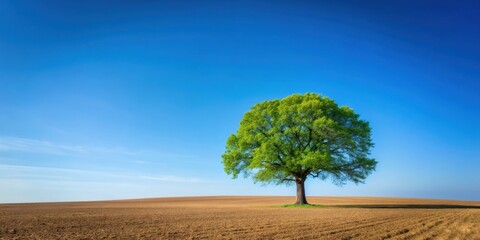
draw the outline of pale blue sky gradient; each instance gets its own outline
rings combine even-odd
[[[295,195],[294,187],[272,186],[264,187],[247,179],[232,180],[224,173],[221,158],[227,137],[236,130],[243,115],[255,103],[296,93],[316,92],[334,99],[341,105],[348,105],[371,123],[375,145],[372,155],[379,161],[378,168],[363,185],[350,184],[340,187],[317,180],[307,181],[307,195],[368,196],[390,196],[480,200],[480,81],[480,31],[478,27],[480,6],[476,3],[429,1],[418,2],[392,1],[346,1],[341,4],[313,1],[243,1],[236,3],[221,1],[177,1],[169,4],[153,1],[43,1],[3,0],[0,6],[0,202],[63,201],[201,195]]]

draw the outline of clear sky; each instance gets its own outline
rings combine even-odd
[[[224,173],[221,158],[227,137],[237,129],[244,113],[255,103],[296,93],[316,92],[334,99],[341,105],[348,105],[372,124],[375,147],[372,154],[380,164],[364,185],[347,184],[341,188],[319,180],[307,180],[307,195],[372,196],[390,196],[480,200],[480,5],[474,1],[338,1],[238,1],[234,3],[226,1],[122,1],[51,1],[1,0],[0,6],[0,202],[58,201],[201,195],[295,195],[294,187],[262,186],[247,179],[232,180]]]

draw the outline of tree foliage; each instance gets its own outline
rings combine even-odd
[[[255,181],[279,184],[298,182],[302,183],[309,177],[324,179],[330,178],[335,184],[341,185],[349,181],[356,183],[362,183],[371,172],[375,170],[377,162],[368,156],[372,147],[371,130],[368,122],[360,119],[358,115],[350,108],[345,106],[340,107],[332,100],[314,93],[308,93],[303,95],[295,94],[280,100],[265,101],[255,105],[244,115],[237,133],[231,135],[228,139],[225,152],[222,156],[225,171],[235,179],[240,173],[246,176],[252,176]]]

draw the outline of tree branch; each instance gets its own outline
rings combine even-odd
[[[282,182],[294,182],[295,180],[296,179],[284,178],[279,180]]]

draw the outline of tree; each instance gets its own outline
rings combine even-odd
[[[227,141],[225,153],[222,155],[224,168],[227,174],[237,178],[239,174],[243,173],[245,177],[252,176],[255,182],[282,184],[296,184],[297,192],[297,199],[295,204],[307,204],[304,184],[307,178],[318,178],[325,180],[329,178],[337,185],[341,185],[349,181],[356,183],[363,183],[367,176],[375,169],[377,162],[373,159],[368,157],[373,146],[371,138],[371,129],[368,122],[361,119],[351,108],[344,106],[339,107],[333,100],[314,93],[307,93],[303,95],[295,94],[280,100],[265,101],[255,105],[244,115],[237,133],[230,136]]]

